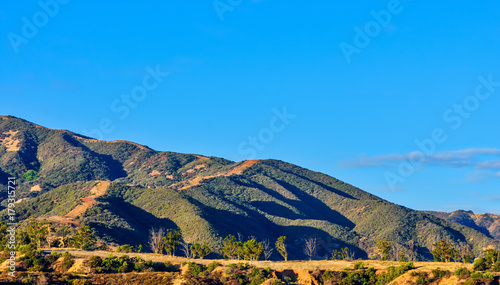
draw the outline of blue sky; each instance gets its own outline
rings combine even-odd
[[[268,1],[264,0],[176,1],[41,1],[5,1],[0,9],[1,30],[0,77],[1,114],[18,116],[48,127],[66,129],[108,140],[125,139],[147,145],[155,149],[218,156],[238,161],[250,158],[275,158],[328,174],[396,203],[420,210],[452,211],[458,209],[500,213],[500,138],[498,130],[500,94],[500,2],[496,1],[362,1]]]

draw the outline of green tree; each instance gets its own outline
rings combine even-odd
[[[254,260],[258,261],[264,249],[262,243],[257,242],[254,238],[243,243],[243,254],[245,259],[250,261],[254,261]]]
[[[386,237],[385,239],[379,240],[377,240],[376,245],[379,252],[383,261],[388,260],[389,254],[392,248],[392,242],[388,241]]]
[[[89,226],[86,226],[79,228],[77,232],[73,238],[73,245],[78,248],[80,248],[86,250],[91,250],[95,248],[95,244],[97,240],[93,231]]]
[[[452,258],[456,259],[458,255],[458,250],[454,247],[452,242],[442,239],[433,245],[433,250],[431,250],[431,252],[436,262],[450,262]]]
[[[280,236],[277,240],[275,244],[277,251],[284,257],[285,261],[287,261],[288,255],[286,241],[286,236]]]
[[[27,181],[29,181],[36,180],[38,177],[38,172],[34,170],[28,170],[27,172],[23,174],[23,178]]]
[[[230,234],[231,235],[226,236],[223,241],[223,245],[222,249],[224,256],[225,256],[230,259],[235,259],[237,255],[237,252],[238,248],[236,244],[235,238],[234,236]]]
[[[197,242],[194,242],[190,247],[190,249],[192,257],[193,258],[200,257],[198,258],[202,259],[206,256],[211,253],[211,251],[210,247],[206,244],[201,244]]]
[[[182,236],[180,231],[178,230],[169,229],[168,231],[167,229],[166,235],[162,238],[164,251],[165,250],[170,256],[175,256],[175,250],[176,248],[179,244],[181,240]]]

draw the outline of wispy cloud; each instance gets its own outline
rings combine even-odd
[[[347,167],[374,167],[393,166],[404,160],[418,160],[427,165],[441,165],[461,167],[462,166],[474,166],[478,168],[500,170],[500,149],[492,148],[471,148],[462,150],[438,152],[429,155],[425,155],[419,152],[414,152],[403,154],[390,154],[371,157],[362,156],[358,159],[345,161],[341,162],[341,165]],[[491,159],[492,156],[498,156],[499,159]],[[496,174],[500,176],[500,172]]]
[[[476,170],[468,175],[467,181],[472,182],[483,182],[487,179],[494,177],[500,177],[500,149],[494,148],[470,148],[461,150],[437,152],[432,154],[426,155],[420,152],[414,152],[402,154],[391,154],[369,157],[363,155],[356,159],[339,162],[344,167],[364,168],[371,167],[394,167],[403,161],[420,161],[420,167],[431,166],[458,167],[474,167]]]

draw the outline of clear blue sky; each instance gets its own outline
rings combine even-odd
[[[314,1],[227,0],[215,1],[42,1],[44,8],[35,1],[4,1],[0,9],[1,30],[0,77],[0,114],[17,116],[51,128],[60,128],[101,137],[106,140],[127,139],[161,150],[217,156],[237,161],[251,157],[279,159],[328,174],[396,203],[416,209],[451,211],[458,209],[500,213],[500,137],[499,132],[500,76],[500,1]],[[415,141],[428,139],[435,145],[422,156],[409,154],[420,150]]]

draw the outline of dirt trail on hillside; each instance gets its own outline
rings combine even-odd
[[[92,195],[81,199],[82,203],[76,207],[64,216],[64,217],[69,218],[75,218],[79,216],[84,213],[87,209],[96,204],[95,198],[102,196],[106,193],[106,191],[110,184],[110,181],[99,181],[97,185],[93,187],[90,191]]]
[[[63,216],[53,216],[48,218],[48,220],[58,222],[63,224],[76,226],[80,226],[79,222],[72,219],[80,216],[82,214],[89,208],[97,203],[95,199],[105,194],[110,184],[110,181],[96,181],[98,182],[90,191],[91,195],[84,198],[81,198],[82,204],[79,205],[65,215]]]
[[[200,176],[188,181],[189,184],[182,187],[177,190],[181,191],[199,185],[202,181],[208,179],[221,176],[239,175],[246,169],[250,167],[259,161],[260,160],[247,160],[239,164],[229,171],[225,171],[214,174],[215,175]],[[172,185],[173,186],[179,185],[177,184],[179,183]]]

